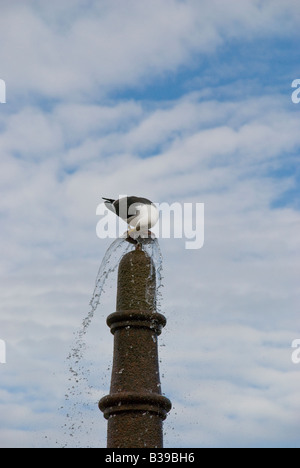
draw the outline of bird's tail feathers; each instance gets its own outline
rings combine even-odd
[[[108,198],[102,197],[102,199],[112,204],[113,204],[115,200],[114,199],[110,199]]]
[[[115,205],[114,204],[115,200],[111,199],[103,198],[105,206],[111,211],[115,214],[117,214],[116,211]]]

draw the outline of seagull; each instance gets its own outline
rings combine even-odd
[[[157,207],[149,199],[133,196],[125,197],[116,200],[103,197],[106,207],[124,220],[127,224],[133,228],[128,231],[128,235],[134,239],[139,236],[144,237],[148,237],[149,231],[158,221],[159,217],[159,213]]]

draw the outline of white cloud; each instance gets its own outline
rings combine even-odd
[[[298,30],[299,6],[294,0],[285,1],[259,2],[255,0],[247,0],[240,4],[235,1],[224,2],[207,0],[182,2],[173,0],[155,0],[151,2],[132,0],[126,2],[101,0],[101,2],[73,2],[71,7],[68,1],[63,6],[57,2],[51,2],[51,8],[34,1],[4,4],[0,21],[2,44],[0,62],[11,94],[28,91],[50,97],[75,99],[83,95],[94,99],[95,95],[103,96],[108,91],[129,85],[140,86],[167,72],[175,72],[180,66],[192,64],[195,53],[205,54],[213,52],[227,40],[236,39],[250,39],[272,35],[278,36]]]

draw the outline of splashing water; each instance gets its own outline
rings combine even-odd
[[[75,340],[71,350],[67,358],[69,370],[69,384],[67,392],[65,396],[65,405],[59,409],[66,411],[66,420],[63,426],[65,441],[64,447],[82,447],[83,439],[91,440],[88,436],[92,431],[93,422],[89,420],[96,411],[95,407],[98,403],[99,397],[99,391],[90,381],[98,378],[91,379],[91,370],[94,364],[90,361],[88,367],[85,359],[85,355],[87,348],[87,333],[102,298],[107,281],[117,269],[123,256],[129,252],[135,249],[135,245],[125,241],[126,235],[115,240],[108,249],[103,259],[97,276],[94,291],[90,303],[90,309],[87,315],[82,322],[82,327],[75,333]],[[157,311],[161,310],[162,266],[162,256],[158,242],[156,238],[150,239],[139,239],[140,246],[144,252],[152,258],[156,276]]]
[[[162,255],[158,241],[155,237],[150,239],[141,239],[140,244],[143,251],[151,258],[153,262],[153,266],[155,270],[156,278],[156,311],[161,313],[162,303],[161,305],[162,298],[162,294],[161,290],[163,287],[163,278],[162,274],[163,264],[163,260]]]

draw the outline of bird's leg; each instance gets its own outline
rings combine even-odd
[[[128,230],[125,234],[127,235],[126,240],[128,242],[132,244],[137,245],[138,243],[138,241],[131,235],[134,231],[134,229],[130,229],[132,230]]]
[[[135,227],[128,230],[127,233],[128,239],[132,240],[132,243],[136,243],[140,240],[138,239],[151,239],[155,238],[155,235],[149,230],[143,230],[139,227],[140,228]]]
[[[130,236],[131,238],[131,234],[138,232],[137,231],[137,229],[135,228],[133,228],[127,231],[128,236]]]

